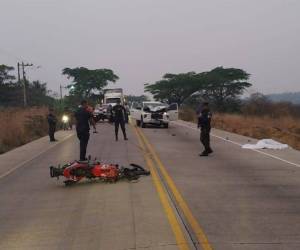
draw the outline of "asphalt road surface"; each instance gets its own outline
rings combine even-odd
[[[263,151],[243,150],[238,144],[222,138],[228,137],[238,143],[244,142],[245,138],[217,131],[218,137],[212,137],[213,155],[202,158],[198,156],[202,149],[199,142],[199,132],[186,123],[178,122],[171,124],[170,129],[156,128],[127,128],[130,140],[114,142],[113,127],[107,123],[98,125],[99,134],[92,134],[88,149],[89,153],[102,161],[127,165],[133,162],[149,168],[152,173],[150,177],[143,177],[136,183],[121,181],[115,184],[85,181],[71,187],[64,187],[62,180],[49,179],[49,166],[71,161],[79,157],[77,137],[72,136],[43,152],[0,179],[0,249],[99,249],[104,250],[117,249],[220,249],[271,250],[300,249],[300,153],[295,151]]]

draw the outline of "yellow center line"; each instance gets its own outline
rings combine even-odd
[[[154,185],[155,186],[159,196],[161,202],[168,219],[170,225],[174,234],[178,248],[181,250],[190,250],[189,245],[186,240],[185,236],[180,225],[176,216],[173,210],[165,190],[164,191],[163,185],[160,180],[159,176],[156,169],[153,164],[151,158],[149,158],[148,154],[145,153],[146,149],[141,137],[136,128],[132,126],[135,133],[138,139],[138,141],[140,145],[143,150],[142,151],[143,155],[151,173],[151,175]]]
[[[139,133],[141,136],[143,141],[149,150],[149,151],[152,155],[169,187],[177,203],[178,204],[187,220],[195,234],[199,242],[204,250],[211,250],[213,249],[208,240],[203,230],[197,220],[192,213],[190,209],[180,193],[174,182],[168,173],[166,169],[152,145],[141,130],[137,128]]]

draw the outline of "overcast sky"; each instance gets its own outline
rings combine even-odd
[[[259,91],[265,93],[272,93],[288,91],[300,91],[300,0],[0,0],[0,21],[1,25],[0,42],[0,63],[15,66],[18,60],[41,65],[40,69],[27,69],[30,80],[38,79],[47,82],[50,89],[58,91],[60,83],[67,85],[67,80],[61,76],[61,70],[65,67],[111,68],[121,78],[115,86],[123,87],[127,94],[143,94],[143,83],[152,82],[160,79],[165,72],[178,73],[190,71],[203,72],[218,66],[242,68],[251,74],[252,91]]]

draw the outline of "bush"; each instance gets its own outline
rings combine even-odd
[[[18,108],[9,108],[4,110],[0,110],[0,114],[1,118],[0,123],[0,131],[3,131],[0,135],[0,153],[3,153],[11,149],[22,145],[31,141],[47,134],[48,129],[46,117],[48,109],[44,107],[42,108],[30,108],[26,109]]]
[[[300,117],[290,115],[286,110],[289,106],[285,106],[281,104],[272,104],[277,105],[283,109],[277,109],[278,113],[274,112],[273,115],[263,115],[263,112],[257,112],[260,110],[255,106],[251,106],[251,113],[249,110],[250,115],[241,114],[213,113],[212,127],[234,133],[258,139],[270,138],[287,144],[296,149],[300,150]],[[180,119],[191,122],[197,122],[197,118],[194,109],[187,107],[185,107],[179,111]],[[264,106],[263,111],[267,111],[266,106]],[[281,114],[280,118],[276,117]],[[258,113],[260,115],[253,115]]]
[[[293,104],[289,102],[273,102],[270,100],[265,96],[259,93],[257,93],[252,95],[249,99],[245,100],[243,104],[241,109],[241,113],[245,115],[262,116],[268,116],[274,118],[278,118],[287,116],[298,117],[300,118],[300,105]]]
[[[185,107],[179,110],[179,119],[186,121],[193,122],[197,122],[197,117],[194,109],[186,107]]]
[[[219,113],[213,115],[213,127],[235,133],[254,138],[258,139],[262,139],[269,138],[285,143],[296,149],[300,149],[300,119],[290,116],[281,117],[280,119],[269,117],[271,116],[251,116],[228,114],[217,114]]]

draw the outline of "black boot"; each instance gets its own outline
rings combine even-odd
[[[199,153],[199,156],[204,157],[204,156],[208,156],[209,155],[207,151],[203,151],[200,155]]]
[[[210,147],[207,151],[208,155],[209,154],[213,153],[213,151]]]

